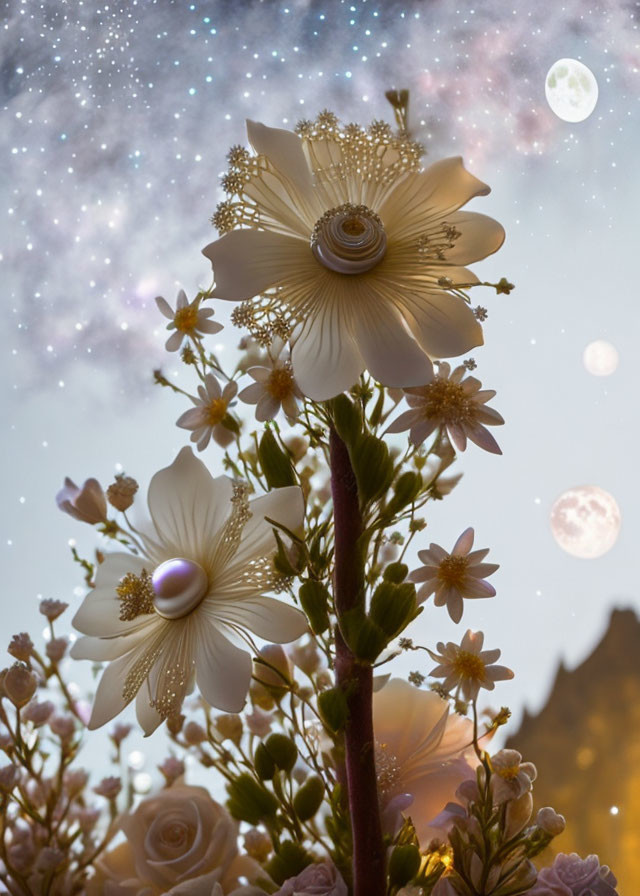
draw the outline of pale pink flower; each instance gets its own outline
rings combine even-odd
[[[348,889],[345,882],[333,863],[327,861],[309,865],[298,875],[285,881],[281,888],[273,896],[348,896]]]
[[[38,608],[40,613],[44,615],[49,621],[54,621],[70,606],[65,602],[53,599],[44,599],[41,600]]]
[[[450,692],[458,687],[464,699],[468,701],[477,699],[481,687],[493,691],[496,681],[513,679],[514,674],[509,668],[495,664],[501,653],[499,649],[482,651],[484,633],[467,630],[460,644],[437,642],[437,652],[428,651],[432,659],[439,664],[428,673],[432,677],[445,679],[442,684],[445,690]]]
[[[76,519],[93,525],[106,522],[107,518],[107,509],[106,498],[100,483],[94,478],[87,479],[80,489],[71,479],[67,477],[64,482],[64,487],[56,494],[56,503],[60,509]]]
[[[293,330],[292,366],[301,391],[315,400],[326,400],[351,387],[366,367],[375,379],[388,386],[417,386],[430,380],[434,371],[429,357],[457,357],[483,342],[482,329],[468,304],[454,290],[455,285],[479,282],[464,266],[496,252],[505,238],[501,225],[486,216],[458,210],[475,196],[488,194],[490,188],[465,171],[460,158],[442,160],[420,172],[418,146],[376,122],[368,134],[354,126],[341,129],[332,113],[324,113],[321,123],[303,128],[301,138],[287,131],[248,121],[248,136],[257,158],[240,147],[231,152],[233,195],[218,208],[213,220],[223,236],[202,250],[212,262],[216,284],[212,296],[240,302],[261,296],[251,309],[254,320],[263,312],[267,327],[274,314]]]
[[[466,368],[461,364],[452,373],[449,363],[441,362],[436,377],[427,385],[404,389],[409,410],[401,414],[388,428],[387,432],[399,432],[410,429],[410,442],[420,446],[437,427],[444,427],[455,446],[462,452],[467,448],[467,438],[486,451],[497,454],[502,453],[496,441],[485,427],[503,424],[504,420],[498,412],[484,405],[497,394],[492,390],[481,390],[481,382],[471,375],[465,378]]]
[[[517,799],[532,789],[532,784],[538,775],[535,765],[530,762],[522,762],[522,756],[518,751],[511,749],[503,749],[491,757],[490,761],[492,770],[491,781],[491,786],[494,802],[499,804],[513,799]]]
[[[569,855],[560,853],[556,856],[552,865],[540,871],[535,885],[528,891],[527,896],[619,896],[616,889],[617,881],[611,870],[605,865],[600,865],[597,855],[590,855],[585,860],[575,853]]]
[[[230,444],[235,438],[234,432],[226,426],[224,421],[228,414],[229,404],[237,394],[237,384],[231,380],[222,389],[219,382],[212,373],[207,373],[205,377],[204,385],[198,385],[198,398],[190,397],[195,407],[183,413],[176,422],[177,426],[191,431],[191,441],[196,443],[198,451],[203,451],[212,439],[223,448]]]
[[[565,818],[551,807],[544,807],[539,809],[536,818],[536,825],[553,837],[557,836],[565,830],[566,824]]]
[[[120,778],[115,776],[109,776],[101,780],[100,783],[93,788],[93,792],[110,800],[116,799],[122,788],[122,782]]]
[[[290,424],[298,415],[300,410],[298,400],[302,400],[303,396],[294,378],[290,361],[286,358],[279,358],[273,359],[269,357],[267,361],[268,366],[259,366],[251,367],[245,372],[256,381],[242,390],[238,395],[239,400],[251,405],[256,405],[256,418],[259,422],[263,422],[274,419],[281,409]]]
[[[23,632],[13,636],[8,648],[8,653],[16,659],[23,662],[28,662],[33,653],[34,645],[28,633]]]
[[[425,847],[433,837],[443,838],[443,830],[432,823],[447,804],[452,801],[461,782],[474,776],[473,770],[467,760],[473,761],[471,748],[473,733],[471,721],[450,712],[449,704],[432,692],[421,690],[401,680],[393,679],[373,695],[374,730],[376,746],[376,761],[381,807],[386,816],[387,826],[393,826],[392,813],[396,810],[411,818],[421,845]]]
[[[94,885],[96,894],[111,891],[98,889],[97,883],[104,886],[107,881],[123,888],[112,892],[128,893],[127,886],[135,893],[195,895],[216,893],[215,884],[221,884],[221,893],[230,893],[240,876],[254,877],[259,867],[250,857],[238,855],[238,825],[223,806],[214,801],[203,787],[174,785],[142,801],[135,811],[121,818],[121,825],[126,837],[126,842],[106,853],[96,863],[98,881]]]
[[[167,330],[174,331],[165,344],[166,350],[171,352],[179,350],[186,336],[194,340],[204,334],[216,334],[223,329],[222,325],[209,319],[215,314],[212,308],[201,309],[199,298],[189,303],[185,292],[181,289],[178,294],[175,311],[163,297],[156,297],[156,303],[160,312],[171,321],[167,326]]]
[[[424,584],[417,591],[418,601],[425,601],[431,594],[435,594],[434,602],[435,606],[446,606],[452,620],[458,624],[463,614],[463,599],[487,598],[495,595],[495,589],[484,579],[499,569],[498,565],[483,562],[490,549],[471,551],[474,540],[474,528],[468,528],[458,538],[451,552],[447,553],[441,546],[431,543],[429,550],[418,551],[418,557],[425,565],[412,572],[409,577],[411,581]]]

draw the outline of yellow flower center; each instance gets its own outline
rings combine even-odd
[[[198,313],[197,308],[190,305],[176,311],[174,318],[174,322],[177,330],[184,333],[190,333],[196,328],[198,319]]]
[[[458,588],[463,588],[466,581],[468,561],[467,557],[451,555],[445,558],[440,562],[437,575],[440,582],[446,586]]]
[[[209,426],[214,426],[220,423],[226,415],[227,411],[227,402],[222,398],[218,398],[212,400],[206,407],[205,413],[206,415],[206,421]]]
[[[485,673],[485,663],[478,655],[468,651],[463,650],[459,650],[453,663],[453,668],[456,674],[461,678],[474,681],[483,680]]]
[[[501,777],[506,780],[512,780],[518,777],[520,769],[519,765],[515,765],[513,766],[507,766],[502,768],[494,769],[494,773],[495,771]]]
[[[459,424],[473,421],[475,408],[473,401],[469,399],[461,385],[450,381],[444,378],[436,377],[431,384],[425,387],[426,402],[424,406],[425,417],[438,419],[446,423]]]
[[[271,396],[278,401],[282,401],[292,394],[293,390],[293,374],[289,367],[287,366],[273,369],[266,383],[266,390]]]

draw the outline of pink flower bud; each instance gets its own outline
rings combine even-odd
[[[536,825],[548,834],[553,837],[557,836],[563,832],[566,826],[565,818],[560,814],[556,813],[554,809],[550,807],[543,807],[538,812],[536,818]]]
[[[122,785],[120,778],[114,776],[104,777],[98,785],[93,788],[94,793],[103,796],[111,801],[116,798],[120,792]]]
[[[55,708],[54,704],[50,701],[36,702],[35,701],[28,704],[22,713],[23,720],[29,721],[36,727],[46,723],[53,712]]]
[[[16,659],[25,662],[29,660],[32,654],[34,646],[32,641],[28,633],[24,632],[13,636],[8,648],[8,652]]]
[[[51,599],[43,599],[39,605],[39,611],[51,622],[58,618],[67,608],[68,604],[62,601]]]
[[[93,478],[86,480],[80,490],[72,480],[67,477],[62,488],[56,496],[56,503],[60,509],[76,519],[93,525],[107,521],[107,508],[105,495],[98,481]]]
[[[16,708],[21,708],[29,702],[35,693],[37,688],[38,680],[34,673],[25,665],[21,663],[16,663],[7,670],[2,683],[6,695]]]
[[[133,503],[135,495],[138,489],[138,483],[131,477],[119,474],[115,476],[115,481],[107,488],[107,498],[110,504],[116,509],[120,511],[126,511]]]
[[[158,767],[158,768],[163,775],[166,781],[169,786],[185,775],[185,766],[182,760],[172,756],[165,759]]]
[[[68,644],[66,638],[51,638],[46,645],[46,653],[48,658],[54,663],[60,662],[64,658]]]

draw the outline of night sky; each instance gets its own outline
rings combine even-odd
[[[484,347],[473,353],[483,385],[498,392],[492,404],[508,422],[495,432],[505,456],[489,456],[472,445],[457,463],[465,478],[450,498],[431,509],[424,538],[450,549],[463,528],[475,526],[477,547],[491,547],[497,598],[469,603],[458,628],[430,604],[410,634],[426,645],[462,636],[466,627],[485,630],[487,648],[500,647],[517,678],[499,686],[493,705],[508,704],[514,712],[513,731],[524,706],[539,709],[561,656],[570,665],[582,661],[601,634],[612,606],[640,607],[636,562],[640,526],[637,490],[638,405],[636,356],[640,319],[637,280],[640,118],[640,3],[570,1],[565,4],[410,2],[149,2],[6,2],[0,39],[1,151],[0,252],[3,311],[2,390],[4,453],[0,542],[4,570],[3,635],[29,629],[35,637],[44,626],[36,608],[41,595],[80,603],[82,576],[69,557],[69,538],[89,554],[97,542],[89,528],[57,512],[53,499],[66,474],[79,482],[94,475],[106,486],[120,469],[146,484],[155,470],[170,463],[188,435],[174,426],[186,400],[153,385],[151,371],[159,365],[185,389],[195,388],[186,371],[163,351],[164,325],[153,298],[162,293],[172,305],[181,286],[192,296],[212,279],[200,248],[216,237],[208,219],[223,195],[218,183],[229,145],[245,141],[245,117],[286,128],[329,107],[344,121],[393,120],[383,92],[390,87],[411,88],[411,132],[427,147],[427,161],[454,154],[494,189],[472,207],[502,221],[508,235],[501,253],[473,267],[483,280],[507,278],[517,285],[511,296],[475,291],[472,298],[489,308]],[[614,495],[623,518],[616,545],[600,559],[578,560],[559,549],[549,530],[549,510],[561,491],[583,483],[597,485]],[[593,114],[573,125],[556,117],[545,100],[545,76],[552,63],[567,56],[583,61],[598,79],[599,99]],[[596,378],[582,365],[583,348],[596,338],[611,341],[621,356],[617,372]],[[226,328],[210,344],[231,355],[240,335],[228,321],[231,305],[220,302],[215,312]],[[222,472],[215,447],[203,454],[215,476]],[[85,682],[89,663],[72,665],[68,677]],[[419,667],[414,654],[396,666],[401,673]]]

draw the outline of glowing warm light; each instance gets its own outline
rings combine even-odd
[[[586,370],[591,374],[595,376],[608,376],[614,373],[618,367],[619,357],[617,350],[612,344],[604,340],[597,340],[588,344],[585,348],[583,354],[583,363]]]
[[[619,808],[616,806],[612,806],[609,811],[612,816],[617,816],[619,813]]]

